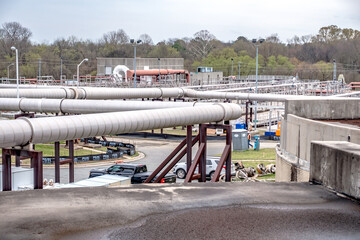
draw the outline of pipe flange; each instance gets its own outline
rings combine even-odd
[[[18,103],[18,107],[21,112],[26,112],[24,111],[23,111],[21,107],[21,101],[22,103],[23,99],[26,99],[22,97],[22,99],[21,97]]]
[[[34,134],[34,128],[29,118],[25,117],[20,117],[15,120],[22,120],[28,123],[30,127],[31,131],[31,136],[29,140],[25,145],[26,145],[32,141]]]

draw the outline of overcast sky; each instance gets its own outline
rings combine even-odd
[[[39,43],[45,42],[49,43],[60,37],[66,38],[72,35],[82,39],[98,40],[106,32],[122,29],[132,38],[137,38],[144,33],[149,34],[155,43],[172,38],[192,37],[199,30],[208,30],[218,39],[225,42],[236,40],[237,36],[244,36],[250,39],[269,36],[276,32],[283,42],[295,35],[300,36],[310,34],[316,34],[320,27],[331,25],[336,25],[342,28],[351,28],[360,30],[360,0],[302,0],[298,1],[290,0],[189,0],[0,0],[0,24],[16,21],[33,32],[32,41]]]

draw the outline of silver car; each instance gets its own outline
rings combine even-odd
[[[219,163],[220,157],[211,157],[206,159],[206,176],[210,178],[211,179],[212,178]],[[187,173],[187,166],[186,162],[181,162],[177,164],[176,164],[173,169],[173,173],[175,173],[176,174],[178,178],[183,179],[186,177]],[[231,171],[232,173],[235,172],[233,164],[231,166]],[[225,165],[221,172],[221,174],[225,174]],[[198,173],[198,169],[197,167],[194,173]]]

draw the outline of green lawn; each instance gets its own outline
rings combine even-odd
[[[258,151],[252,150],[254,149],[243,151],[233,151],[232,154],[232,160],[276,160],[276,153],[275,149],[271,148],[263,148]],[[221,154],[219,154],[215,156],[221,156]]]
[[[54,156],[55,154],[54,145],[51,144],[47,145],[48,144],[40,145],[40,144],[35,146],[35,150],[38,151],[42,151],[44,157],[50,156]],[[100,154],[99,152],[85,149],[79,149],[74,151],[74,155],[77,156],[89,155]],[[68,156],[69,152],[69,150],[65,148],[60,147],[60,156]],[[103,151],[106,152],[106,147],[101,147],[103,148],[96,148],[95,150]]]
[[[252,150],[254,149],[243,151],[233,151],[232,154],[232,160],[275,160],[276,158],[276,152],[274,148],[263,148],[258,151]]]

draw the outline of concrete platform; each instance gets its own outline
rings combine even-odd
[[[256,238],[263,239],[360,239],[360,203],[339,197],[321,186],[307,183],[193,183],[168,185],[160,184],[134,185],[127,187],[105,188],[101,187],[76,189],[40,190],[21,192],[0,192],[0,239],[252,239]]]

